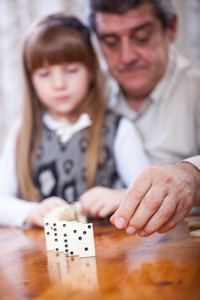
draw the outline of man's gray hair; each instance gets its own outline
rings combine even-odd
[[[150,3],[153,7],[156,16],[161,22],[164,29],[166,29],[167,28],[175,13],[175,10],[171,0],[89,0],[90,2],[90,10],[89,21],[90,25],[94,30],[96,29],[95,18],[95,13],[100,12],[105,13],[122,14],[128,11],[128,10],[136,8],[146,3]]]

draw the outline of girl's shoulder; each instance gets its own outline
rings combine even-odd
[[[120,127],[131,128],[131,129],[136,127],[135,126],[133,122],[129,119],[126,117],[125,117],[119,113],[109,108],[107,108],[105,115],[104,122],[113,123],[114,123],[117,128],[118,128],[120,124]]]
[[[118,121],[122,118],[123,118],[120,114],[116,112],[109,108],[107,108],[105,114],[104,120],[118,120]]]

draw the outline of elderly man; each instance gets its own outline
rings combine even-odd
[[[173,165],[168,165],[147,167],[135,180],[130,187],[120,207],[112,217],[110,221],[119,228],[126,228],[127,233],[132,234],[136,232],[141,236],[147,236],[156,231],[165,232],[176,226],[190,211],[193,206],[200,206],[200,191],[198,187],[200,180],[200,154],[200,65],[192,63],[174,51],[170,51],[171,43],[176,39],[177,25],[177,18],[170,0],[90,0],[91,13],[90,18],[91,25],[96,32],[112,78],[107,81],[110,88],[110,104],[112,108],[132,120],[140,133],[144,143],[144,147],[151,159],[153,165],[177,163]],[[192,157],[185,162],[176,163],[187,158]]]

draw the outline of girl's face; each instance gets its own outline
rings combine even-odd
[[[50,65],[46,64],[42,67],[35,70],[32,75],[32,80],[33,86],[38,97],[41,102],[45,107],[48,113],[55,119],[59,121],[70,121],[70,116],[72,116],[83,102],[87,96],[91,79],[91,75],[89,71],[84,64],[77,62],[73,62],[75,63]]]

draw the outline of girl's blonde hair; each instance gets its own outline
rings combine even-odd
[[[25,77],[25,97],[22,122],[21,128],[18,135],[16,157],[16,167],[19,186],[19,196],[30,201],[38,201],[39,197],[38,192],[34,184],[33,174],[34,162],[41,135],[42,123],[41,116],[45,109],[40,102],[36,94],[32,84],[31,77],[34,71],[38,68],[43,67],[45,62],[50,65],[75,62],[79,62],[83,63],[91,74],[91,82],[87,97],[76,113],[78,117],[83,111],[89,114],[93,124],[90,128],[90,135],[88,148],[86,165],[87,169],[87,184],[88,188],[94,186],[97,167],[99,150],[102,139],[102,126],[105,110],[105,105],[102,94],[103,86],[97,58],[91,44],[88,29],[74,17],[70,17],[63,14],[54,14],[44,18],[39,22],[31,26],[25,38],[23,50],[23,65]]]

